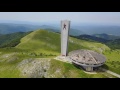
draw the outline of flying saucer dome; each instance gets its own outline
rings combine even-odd
[[[74,51],[73,51],[69,53],[69,57],[72,61],[74,63],[78,65],[85,66],[97,67],[103,65],[105,63],[106,59],[103,55],[93,51],[89,50],[76,50]]]

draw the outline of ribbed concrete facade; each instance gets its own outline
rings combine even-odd
[[[105,63],[106,59],[106,57],[101,54],[98,53],[91,50],[84,50],[80,49],[82,50],[76,50],[72,51],[69,53],[69,57],[73,63],[77,65],[82,66],[82,68],[83,68],[87,71],[94,71],[92,70],[101,66]]]
[[[63,56],[67,56],[68,50],[68,41],[69,35],[70,25],[70,21],[66,20],[62,20],[64,21],[61,21],[61,55]]]

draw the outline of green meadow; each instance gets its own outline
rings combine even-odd
[[[0,78],[24,78],[48,78],[107,78],[108,76],[100,72],[96,74],[89,74],[85,73],[82,69],[75,67],[74,65],[59,61],[55,60],[54,58],[59,55],[60,55],[60,34],[58,33],[52,32],[45,30],[37,30],[33,32],[32,32],[21,39],[19,44],[17,46],[13,47],[0,48]],[[120,55],[120,50],[112,50],[107,46],[105,44],[101,44],[101,43],[83,40],[78,39],[71,37],[69,37],[69,48],[68,50],[69,52],[73,50],[82,49],[86,49],[93,50],[100,53],[104,54],[106,56],[107,60],[104,66],[103,67],[108,69],[119,74],[120,74],[120,69],[119,71],[120,65],[120,59],[119,61]]]

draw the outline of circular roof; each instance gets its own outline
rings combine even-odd
[[[103,55],[98,53],[91,50],[76,50],[69,53],[70,60],[71,58],[73,62],[74,61],[78,63],[87,64],[97,65],[100,64],[104,63],[106,60],[106,59]]]

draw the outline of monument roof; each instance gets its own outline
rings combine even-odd
[[[79,63],[92,64],[96,65],[99,64],[104,63],[106,60],[105,56],[103,56],[103,55],[98,53],[91,50],[76,50],[69,53],[70,60],[71,59],[78,62]]]

